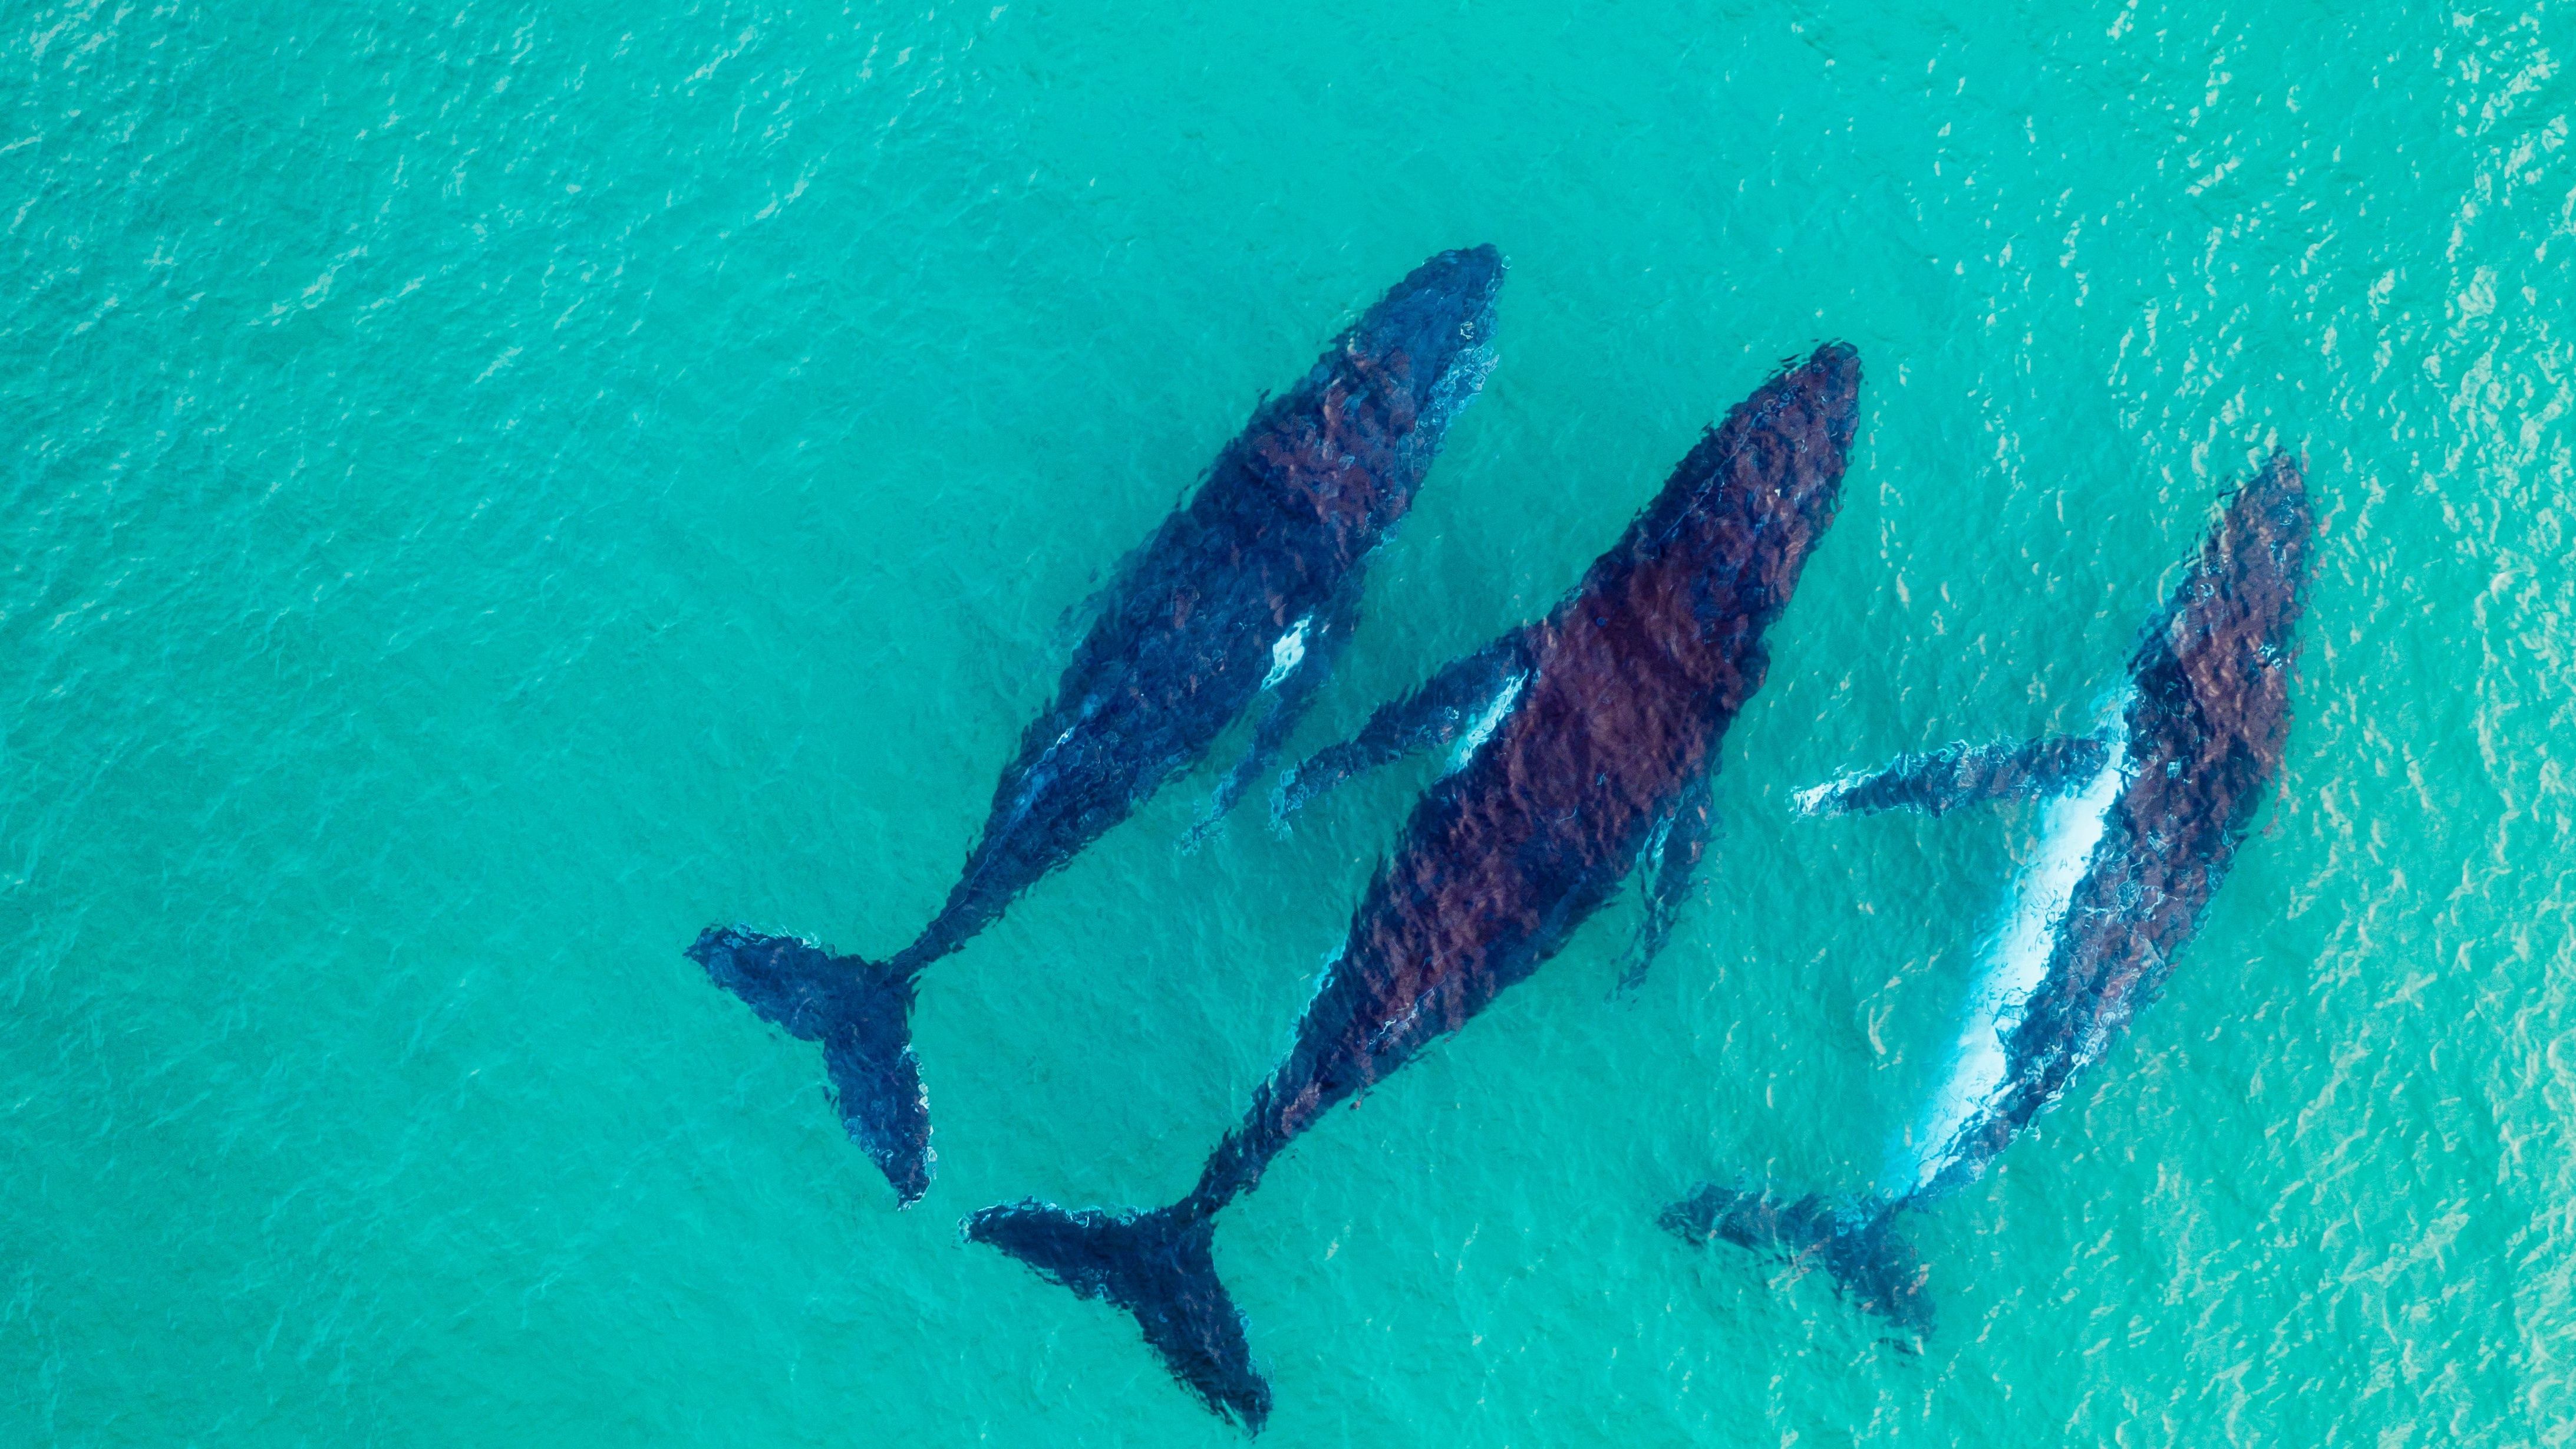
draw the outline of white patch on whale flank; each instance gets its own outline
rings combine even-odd
[[[2127,780],[2126,738],[2116,705],[2104,740],[2109,746],[2101,768],[2077,791],[2050,804],[2038,848],[2016,884],[2010,916],[1982,954],[1978,979],[1962,1010],[1960,1034],[1943,1079],[1912,1136],[1897,1144],[1884,1187],[1892,1199],[1927,1188],[1959,1155],[1960,1136],[1991,1104],[2009,1066],[2004,1040],[2019,1026],[2030,998],[2043,984],[2061,923],[2106,828],[2109,813]]]
[[[1491,737],[1526,685],[1528,674],[1523,670],[1508,677],[1460,740],[1444,773],[1454,773],[1468,764],[1477,752]]]
[[[1286,679],[1302,662],[1306,653],[1306,635],[1312,617],[1310,613],[1299,618],[1287,633],[1283,634],[1272,646],[1272,666],[1261,686],[1263,690],[1274,688]]]

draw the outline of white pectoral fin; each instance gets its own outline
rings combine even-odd
[[[1791,800],[1794,814],[1815,817],[1909,809],[1937,817],[1963,805],[2008,799],[2056,797],[2081,788],[2100,771],[2110,746],[2098,736],[2084,735],[1973,744],[1958,742],[1926,753],[1901,755],[1877,771],[1846,774],[1796,793]]]
[[[1463,768],[1492,736],[1519,698],[1527,683],[1528,674],[1524,671],[1508,675],[1476,712],[1459,737],[1448,767],[1448,773]]]
[[[1855,783],[1869,777],[1855,773],[1847,773],[1819,784],[1794,791],[1791,798],[1791,813],[1799,818],[1812,818],[1845,813],[1841,806],[1841,799]]]

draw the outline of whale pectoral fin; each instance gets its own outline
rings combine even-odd
[[[1980,745],[1955,743],[1927,753],[1902,755],[1876,772],[1846,775],[1796,794],[1793,811],[1807,817],[1873,813],[1893,809],[1912,809],[1936,817],[1962,805],[2009,798],[2044,797],[2067,794],[2098,773],[2108,757],[2108,744],[2097,736],[2058,736],[2028,741],[2009,741]]]
[[[1629,992],[1640,984],[1667,941],[1676,918],[1695,888],[1698,870],[1715,830],[1711,781],[1704,773],[1657,823],[1638,865],[1644,880],[1645,912],[1612,995]]]
[[[1219,782],[1205,811],[1182,842],[1183,851],[1194,851],[1233,808],[1255,779],[1274,765],[1286,741],[1311,705],[1325,669],[1310,656],[1298,673],[1278,686],[1256,731],[1252,745]]]
[[[1447,664],[1417,690],[1377,708],[1356,736],[1320,751],[1288,773],[1273,798],[1274,821],[1281,822],[1313,798],[1353,776],[1410,754],[1447,745],[1474,727],[1483,714],[1526,675],[1528,652],[1523,631],[1516,628],[1488,647]]]
[[[1300,624],[1293,635],[1297,652],[1289,656],[1286,638],[1273,652],[1287,661],[1277,667],[1278,679],[1265,690],[1267,704],[1250,747],[1219,781],[1207,807],[1182,842],[1184,852],[1194,851],[1233,808],[1255,779],[1274,766],[1286,743],[1311,706],[1357,622],[1356,589],[1352,589],[1325,614]]]

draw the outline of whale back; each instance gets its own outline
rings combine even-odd
[[[2230,865],[2284,760],[2298,623],[2305,607],[2313,524],[2301,464],[2277,452],[2230,500],[2187,571],[2143,633],[2131,665],[2133,689],[2124,714],[2126,777],[2084,875],[2073,891],[2045,976],[2012,1037],[2013,1081],[1944,1179],[1968,1177],[2062,1093],[2072,1076],[2100,1055],[2159,993]]]

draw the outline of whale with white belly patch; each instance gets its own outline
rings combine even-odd
[[[1703,1184],[1663,1213],[1662,1224],[1682,1237],[1782,1252],[1824,1268],[1854,1302],[1918,1334],[1933,1323],[1925,1268],[1893,1227],[1895,1218],[1966,1189],[2036,1116],[2059,1099],[2073,1075],[2101,1057],[2163,986],[2280,770],[2286,741],[2291,673],[2309,573],[2312,529],[2302,466],[2279,452],[2229,500],[2192,565],[2144,634],[2104,725],[2092,734],[1986,746],[1955,745],[1800,792],[1794,805],[1805,816],[1854,815],[1901,808],[1937,815],[1962,804],[2034,795],[2050,799],[2038,847],[2018,882],[2005,924],[1986,947],[1939,1082],[1868,1191],[1786,1198],[1756,1187]]]

